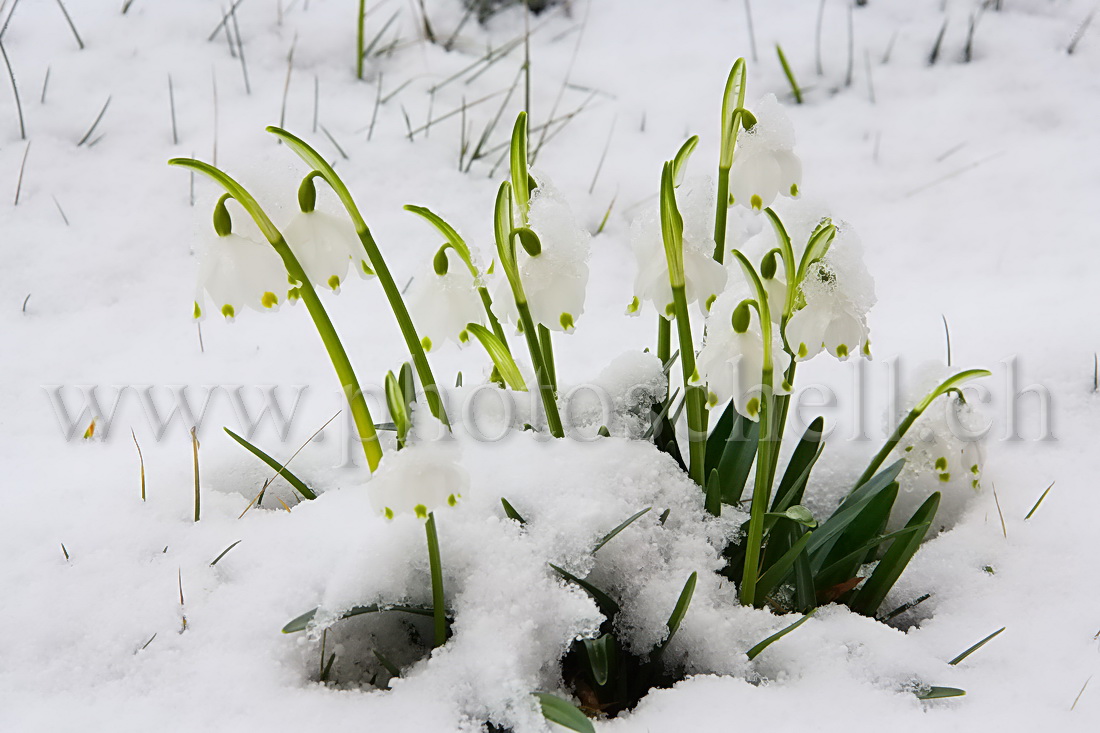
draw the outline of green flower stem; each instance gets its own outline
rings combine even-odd
[[[671,356],[671,321],[663,316],[659,315],[658,320],[657,356],[663,365],[667,364]]]
[[[707,426],[706,391],[703,386],[691,384],[696,374],[695,354],[685,290],[682,285],[672,288],[675,308],[687,416],[689,447],[689,475],[700,487],[705,487],[706,476],[705,469]]]
[[[539,391],[546,415],[549,432],[555,437],[563,439],[564,433],[556,400],[556,392],[551,382],[539,333],[530,312],[516,260],[515,237],[519,236],[512,227],[512,185],[505,180],[498,190],[494,213],[494,231],[498,256],[511,288],[532,364],[534,368]]]
[[[216,167],[193,159],[175,158],[168,163],[204,173],[221,185],[251,216],[265,237],[280,256],[290,277],[299,283],[299,292],[327,351],[348,401],[369,468],[373,472],[381,461],[382,451],[371,416],[352,366],[333,324],[301,265],[287,244],[283,236],[253,197],[236,181]]]
[[[798,277],[798,265],[796,261],[790,237],[781,220],[771,207],[765,208],[765,213],[774,227],[780,246],[780,252],[783,260],[785,281],[787,285],[786,299],[783,305],[782,318],[783,327],[793,313],[796,300],[796,295],[801,283]]]
[[[729,201],[729,189],[730,167],[720,167],[718,172],[716,210],[714,235],[715,245],[713,257],[718,263],[723,263],[725,246]]]
[[[745,540],[745,562],[740,593],[741,604],[749,606],[757,606],[756,591],[763,538],[764,520],[770,504],[776,461],[772,453],[778,453],[778,422],[773,388],[772,324],[767,295],[759,276],[751,264],[740,251],[733,251],[758,296],[755,305],[760,320],[763,345],[763,358],[761,382],[760,433],[756,461],[756,470],[750,514],[749,528]]]
[[[853,491],[873,477],[889,455],[907,432],[926,409],[940,396],[964,383],[973,379],[991,376],[991,372],[983,369],[972,369],[959,372],[946,380],[926,395],[904,418],[872,460],[853,487]]]
[[[720,159],[719,163],[714,237],[715,241],[714,259],[721,264],[724,260],[727,216],[729,204],[729,180],[738,132],[741,126],[747,80],[746,63],[742,57],[735,61],[728,76],[723,96],[721,115]]]
[[[689,475],[701,488],[706,486],[705,460],[706,446],[707,409],[705,389],[693,383],[697,380],[694,342],[692,336],[686,294],[683,251],[683,221],[678,209],[675,196],[674,162],[670,161],[663,165],[660,194],[660,212],[663,242],[673,298],[673,310],[676,320],[679,339],[681,368],[685,395],[689,435]]]
[[[551,337],[551,332],[547,327],[540,323],[538,326],[538,336],[548,380],[551,387],[556,394],[558,387],[555,362]]]
[[[365,250],[371,267],[377,275],[396,318],[424,390],[429,408],[434,416],[446,426],[450,426],[440,393],[422,344],[410,317],[402,296],[374,239],[348,189],[329,163],[304,141],[283,129],[268,125],[267,130],[281,139],[308,164],[320,173],[319,177],[325,180],[338,196],[352,219],[357,233]]]
[[[540,341],[537,334],[536,327],[526,302],[520,303],[516,302],[532,361],[535,367],[537,384],[544,407],[549,431],[555,438],[564,438],[564,433],[556,401],[556,393],[550,379],[550,375]]]
[[[495,335],[500,341],[504,348],[510,352],[510,348],[503,328],[492,309],[492,300],[487,287],[481,286],[478,290],[492,330]]]
[[[445,601],[440,550],[434,512],[430,512],[425,523],[432,590],[433,608],[434,634],[433,646],[437,648],[445,643],[447,636]]]

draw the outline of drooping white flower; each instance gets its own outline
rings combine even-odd
[[[801,162],[793,151],[795,140],[793,126],[774,95],[768,94],[752,109],[757,123],[749,130],[740,132],[730,172],[729,189],[735,203],[758,212],[770,205],[778,195],[797,197],[803,172]]]
[[[759,421],[763,377],[764,341],[757,316],[753,315],[746,329],[739,332],[731,322],[730,310],[719,306],[714,309],[707,321],[707,339],[697,358],[698,379],[707,385],[709,403],[713,405],[732,399],[738,413],[753,421]],[[784,375],[790,363],[790,359],[783,349],[776,329],[772,329],[771,351],[773,367],[771,388],[775,394],[788,393],[791,387],[785,383]]]
[[[464,343],[467,337],[466,328],[469,323],[484,323],[485,313],[482,302],[476,291],[477,285],[468,268],[456,256],[450,265],[444,264],[445,271],[441,275],[434,266],[414,279],[409,290],[407,302],[410,313],[425,350],[429,351],[446,341]],[[445,263],[447,254],[442,254]]]
[[[454,445],[434,442],[412,445],[400,451],[387,453],[380,466],[366,487],[372,507],[387,518],[410,514],[423,518],[436,509],[445,505],[454,506],[469,486],[469,475],[459,462],[459,451]]]
[[[275,310],[286,298],[289,286],[287,272],[281,259],[271,245],[233,233],[204,238],[198,251],[199,273],[194,308],[194,318],[199,319],[205,315],[206,295],[212,301],[214,310],[230,321],[246,306],[259,311]]]
[[[889,462],[903,457],[906,463],[898,479],[901,488],[892,513],[889,531],[900,529],[924,501],[934,492],[941,492],[940,506],[931,530],[932,534],[953,526],[980,492],[983,467],[980,438],[988,428],[988,417],[981,414],[974,402],[963,402],[952,392],[934,401],[901,440]],[[921,366],[906,393],[901,409],[907,409],[921,400],[932,388],[954,372],[941,363],[930,363]],[[888,429],[893,429],[898,416],[891,416]]]
[[[854,354],[870,358],[869,330],[866,315],[875,302],[873,282],[862,261],[862,249],[857,236],[848,226],[843,224],[838,227],[837,235],[824,258],[810,266],[801,285],[805,306],[795,312],[788,322],[785,333],[787,343],[799,361],[809,360],[824,350],[843,361]]]
[[[724,266],[713,259],[714,187],[709,178],[691,178],[677,190],[677,204],[684,222],[683,247],[685,294],[688,304],[697,303],[704,312],[726,285],[727,272]],[[668,307],[673,302],[673,297],[658,208],[653,206],[635,219],[631,226],[631,242],[637,266],[634,288],[636,298],[653,304],[660,315],[671,318]]]
[[[537,176],[538,185],[531,197],[528,215],[528,227],[538,235],[542,251],[534,257],[517,246],[517,257],[520,277],[533,320],[551,330],[570,332],[583,312],[589,273],[587,262],[590,249],[590,234],[578,225],[564,197],[543,178]],[[519,319],[510,285],[503,281],[494,294],[494,304],[500,306],[499,317],[517,324]]]
[[[283,230],[284,237],[312,283],[316,285],[337,291],[347,276],[349,265],[353,265],[355,270],[364,277],[372,273],[365,259],[366,255],[353,226],[347,218],[332,215],[322,211],[314,210],[309,212],[299,211]]]

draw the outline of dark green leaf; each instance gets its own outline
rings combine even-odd
[[[609,679],[610,661],[615,653],[615,641],[613,635],[605,634],[596,639],[586,639],[582,641],[588,661],[590,671],[595,684],[602,687],[606,685]]]
[[[808,542],[812,537],[813,532],[807,532],[792,543],[787,551],[770,567],[758,578],[756,591],[758,598],[765,598],[785,578],[792,568],[796,560],[803,552]]]
[[[282,464],[254,445],[228,428],[224,428],[225,432],[237,442],[284,478],[307,500],[314,500],[317,495],[309,487]]]
[[[803,435],[791,456],[786,469],[776,491],[772,511],[782,512],[788,507],[801,503],[810,472],[822,452],[823,446],[822,438],[824,429],[824,419],[819,417],[812,422]]]
[[[808,552],[812,555],[820,551],[827,552],[852,521],[856,519],[869,502],[879,493],[887,489],[894,481],[904,464],[903,460],[895,463],[877,474],[850,494],[830,517],[819,527],[809,545]]]
[[[841,582],[854,574],[851,570],[853,563],[857,569],[860,564],[860,558],[865,557],[868,552],[885,543],[910,534],[917,531],[926,530],[929,525],[927,523],[901,529],[885,535],[877,536],[869,541],[864,545],[824,567],[815,575],[815,581],[824,588]]]
[[[776,641],[795,630],[807,621],[815,614],[817,609],[812,609],[799,620],[770,636],[754,646],[747,652],[748,659],[752,660],[761,653],[769,646]]]
[[[543,716],[549,721],[567,728],[578,733],[596,733],[590,720],[572,703],[554,695],[543,693],[534,693],[539,700]]]
[[[722,503],[721,498],[721,484],[717,468],[711,470],[707,484],[704,503],[704,507],[707,512],[713,516],[720,516]]]
[[[948,663],[953,666],[958,664],[1004,631],[1006,627],[1003,627],[992,633],[967,649]]]
[[[429,607],[418,607],[398,605],[389,605],[370,604],[370,605],[353,607],[340,615],[337,620],[342,620],[364,614],[394,611],[429,617],[434,617],[433,609]],[[295,633],[305,630],[315,617],[319,609],[315,608],[286,623],[281,633]]]
[[[667,624],[668,633],[664,640],[654,649],[654,655],[660,655],[668,646],[677,632],[689,608],[697,582],[697,572],[693,572],[685,584]]]
[[[505,498],[501,497],[501,501],[506,515],[507,517],[520,523],[521,525],[526,523],[526,521]]]
[[[857,593],[851,605],[853,610],[866,615],[874,615],[887,594],[917,551],[927,532],[927,526],[904,537],[894,541],[868,580]],[[936,514],[940,501],[940,492],[931,495],[914,514],[906,526],[907,528],[931,524]]]
[[[652,507],[648,507],[633,515],[609,532],[597,543],[592,552],[595,553],[605,545],[618,534],[628,527],[631,524],[652,509]]]
[[[732,401],[719,419],[707,440],[705,465],[708,475],[711,470],[717,469],[722,486],[722,501],[727,504],[737,504],[740,500],[755,457],[759,436],[759,424],[748,419],[736,412]]]
[[[609,620],[614,618],[620,610],[619,605],[609,596],[601,590],[586,581],[551,563],[550,566],[553,569],[566,580],[574,583],[587,592],[595,601],[603,614]]]
[[[938,687],[934,686],[920,689],[915,692],[917,698],[921,700],[928,700],[941,699],[963,696],[967,693],[962,689],[949,687]]]
[[[834,541],[830,543],[811,556],[811,567],[816,574],[826,565],[831,564],[866,544],[883,532],[887,524],[899,490],[898,484],[894,482],[887,486],[884,490],[873,495],[837,535]],[[853,577],[863,563],[868,559],[866,553],[855,558],[844,577]],[[827,584],[817,580],[819,587]]]

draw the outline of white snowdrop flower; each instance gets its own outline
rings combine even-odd
[[[793,314],[787,324],[785,333],[787,343],[799,361],[808,360],[825,350],[838,359],[845,360],[852,355],[860,355],[870,359],[870,346],[867,314],[875,301],[873,281],[862,262],[862,248],[856,235],[847,225],[841,224],[831,246],[823,259],[810,266],[801,285],[805,306]]]
[[[465,343],[468,337],[466,328],[469,323],[483,323],[485,319],[483,305],[477,292],[477,284],[469,270],[461,260],[448,265],[447,251],[443,250],[435,257],[434,266],[413,280],[409,290],[407,302],[410,314],[420,335],[423,347],[428,351],[445,342]]]
[[[740,133],[730,173],[730,192],[736,204],[760,211],[771,204],[778,195],[797,197],[803,172],[801,162],[793,152],[794,142],[793,126],[774,95],[770,94],[762,98],[753,111],[757,122],[751,129]]]
[[[571,332],[577,320],[583,313],[589,273],[587,262],[590,250],[590,234],[578,225],[564,197],[542,177],[535,174],[538,185],[531,198],[528,215],[528,227],[538,235],[542,251],[534,257],[521,248],[516,248],[520,277],[533,320],[551,330]],[[505,280],[497,290],[493,301],[500,304],[500,315],[504,319],[517,324],[519,319],[511,289]]]
[[[684,222],[683,247],[685,294],[688,303],[698,303],[704,313],[725,287],[727,279],[727,268],[713,259],[714,243],[713,235],[714,191],[713,184],[708,177],[691,178],[677,190],[677,204]],[[654,207],[640,214],[631,225],[631,242],[637,266],[634,288],[637,300],[651,302],[662,316],[670,317],[669,308],[673,300],[658,208]]]
[[[891,530],[901,528],[921,504],[934,492],[941,492],[941,502],[933,529],[934,533],[953,526],[981,489],[983,459],[978,438],[987,426],[987,419],[969,402],[963,402],[953,393],[937,399],[921,416],[899,443],[891,459],[904,458],[906,463],[898,479],[901,488],[891,519]],[[929,363],[921,368],[912,389],[907,391],[906,407],[918,403],[934,385],[941,383],[953,371],[938,363]]]
[[[747,313],[731,318],[728,308],[716,307],[707,321],[707,337],[696,363],[699,380],[707,383],[708,401],[712,406],[732,399],[737,412],[753,421],[759,420],[763,373],[764,343],[758,319]],[[783,349],[777,333],[773,328],[771,350],[773,363],[772,388],[775,394],[790,392],[790,385],[785,384],[784,375],[790,363],[790,358]]]
[[[280,257],[270,245],[233,233],[204,238],[199,250],[199,274],[193,315],[197,320],[204,316],[205,293],[213,303],[214,309],[230,321],[246,306],[259,311],[274,310],[286,297],[289,285],[287,272]]]
[[[393,453],[388,452],[367,487],[371,507],[390,520],[396,516],[412,514],[425,519],[432,511],[443,506],[454,506],[469,486],[469,473],[459,464],[460,453],[455,445],[434,442],[414,445]]]
[[[315,210],[308,212],[299,211],[283,230],[284,237],[312,283],[337,291],[347,275],[349,266],[354,263],[356,271],[362,276],[373,274],[365,260],[365,252],[351,223],[347,218]]]

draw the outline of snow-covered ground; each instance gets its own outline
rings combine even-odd
[[[471,486],[457,508],[440,514],[441,543],[459,618],[454,639],[385,692],[366,691],[376,665],[363,634],[392,639],[401,627],[346,621],[327,637],[336,685],[320,685],[320,639],[278,632],[289,619],[319,604],[334,609],[391,596],[426,599],[427,562],[420,525],[409,517],[388,524],[370,507],[365,468],[348,466],[347,427],[340,418],[292,464],[325,494],[288,512],[271,500],[239,517],[270,472],[221,432],[224,425],[247,433],[272,385],[284,413],[262,418],[254,442],[285,458],[341,408],[334,378],[303,307],[192,323],[197,247],[220,191],[164,163],[176,155],[213,161],[248,186],[279,223],[290,219],[303,166],[263,128],[280,121],[338,163],[400,283],[425,271],[440,238],[402,205],[423,204],[444,216],[488,259],[501,147],[525,98],[522,78],[471,171],[459,171],[463,101],[473,145],[497,113],[524,60],[522,43],[486,70],[472,64],[525,31],[518,9],[460,27],[450,51],[441,47],[464,18],[459,0],[424,2],[438,44],[424,40],[417,2],[383,1],[368,18],[368,39],[396,15],[377,47],[399,42],[355,80],[355,8],[353,0],[244,1],[235,6],[244,62],[216,29],[226,3],[137,0],[71,0],[65,4],[84,49],[55,1],[0,1],[1,40],[19,89],[26,143],[6,75],[0,76],[0,333],[4,334],[0,381],[0,730],[118,730],[477,729],[486,719],[524,732],[542,727],[529,691],[558,691],[557,655],[599,621],[592,604],[545,569],[547,558],[587,572],[584,547],[644,506],[672,508],[667,528],[652,511],[605,548],[595,572],[639,570],[627,585],[641,600],[628,619],[637,644],[654,643],[688,573],[701,572],[696,598],[671,650],[699,675],[649,697],[632,713],[595,724],[604,731],[775,729],[1095,730],[1100,720],[1100,622],[1100,567],[1091,557],[1100,500],[1096,482],[1100,399],[1092,385],[1100,341],[1094,283],[1100,266],[1095,200],[1100,191],[1100,28],[1087,29],[1071,55],[1065,49],[1096,4],[1091,0],[1007,0],[979,15],[966,63],[967,31],[980,3],[963,0],[824,2],[820,77],[814,60],[818,2],[779,0],[753,3],[754,53],[741,0],[580,0],[530,19],[532,142],[546,119],[578,113],[548,136],[534,163],[593,232],[613,202],[606,228],[592,239],[588,301],[575,333],[555,338],[559,376],[567,385],[595,380],[618,355],[653,345],[654,315],[622,316],[633,294],[630,222],[656,199],[661,166],[691,133],[702,136],[690,174],[714,174],[722,84],[735,57],[749,59],[749,100],[771,91],[788,105],[805,171],[802,192],[857,228],[879,296],[871,317],[874,362],[813,360],[799,380],[832,388],[838,401],[819,409],[836,428],[816,476],[826,494],[852,480],[883,440],[894,376],[909,393],[925,361],[944,361],[944,317],[950,325],[953,366],[989,368],[983,489],[955,525],[923,548],[893,594],[896,604],[932,592],[900,631],[832,606],[749,663],[743,651],[794,619],[738,608],[714,575],[713,546],[734,532],[734,517],[704,522],[692,486],[646,443],[618,439],[550,444],[524,432],[494,443],[460,440]],[[363,382],[375,386],[404,360],[401,338],[376,282],[353,281],[326,301]],[[488,376],[484,352],[474,347],[432,351],[442,383],[462,370],[467,391]],[[193,523],[192,446],[188,428],[199,425],[202,521]],[[964,688],[966,697],[920,703],[906,687],[916,682]],[[804,91],[805,105],[794,105],[773,49],[780,42]],[[503,495],[532,521],[523,537],[499,509]],[[1007,630],[957,667],[946,662],[1002,625]],[[84,389],[93,386],[102,416],[90,441]],[[144,459],[148,501],[141,502],[137,439]],[[1056,485],[1030,521],[1023,518],[1051,482]],[[184,394],[192,414],[171,413]],[[936,64],[928,55],[945,28]]]

